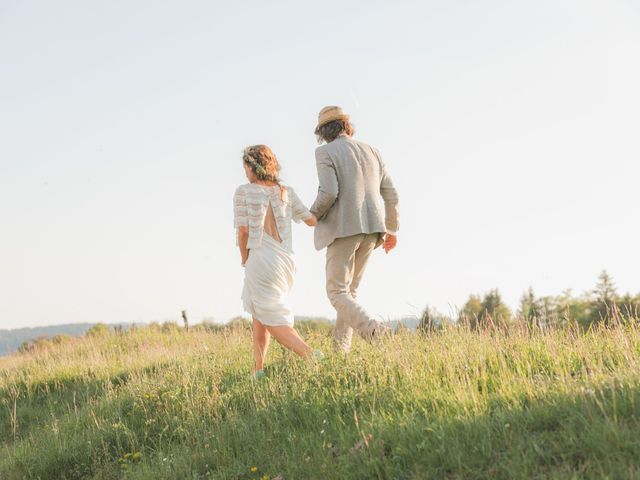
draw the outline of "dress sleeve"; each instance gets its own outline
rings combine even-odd
[[[248,211],[247,206],[246,195],[244,190],[241,186],[236,189],[233,199],[234,213],[234,226],[236,229],[243,226],[248,226]]]
[[[289,196],[292,209],[292,219],[297,223],[309,219],[312,215],[308,208],[304,205],[295,192],[292,188],[288,187],[287,190],[288,196]]]

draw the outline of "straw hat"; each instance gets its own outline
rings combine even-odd
[[[315,130],[316,132],[322,126],[332,121],[337,120],[349,120],[349,115],[345,113],[341,107],[337,106],[328,106],[323,108],[320,112],[318,116],[318,123]]]

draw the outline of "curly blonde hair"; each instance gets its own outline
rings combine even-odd
[[[243,162],[250,167],[255,176],[259,180],[270,181],[275,183],[280,186],[281,192],[281,197],[284,201],[285,189],[281,184],[279,176],[280,172],[280,165],[273,151],[267,145],[254,145],[245,148],[243,152]]]

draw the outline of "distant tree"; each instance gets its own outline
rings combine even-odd
[[[618,295],[617,294],[616,287],[613,278],[608,274],[606,270],[603,270],[600,274],[598,278],[598,283],[597,283],[593,293],[594,293],[598,302],[610,304],[616,301]]]
[[[555,323],[559,323],[558,318],[557,312],[558,304],[557,298],[552,296],[546,296],[538,298],[539,311],[541,318],[541,322],[547,325]]]
[[[586,295],[578,298],[574,297],[570,289],[565,289],[562,294],[555,298],[555,320],[559,323],[575,322],[582,326],[587,327],[591,322],[591,315],[592,309],[590,300]]]
[[[435,331],[443,329],[447,323],[451,323],[452,320],[448,317],[438,312],[434,309],[426,306],[419,320],[419,322],[416,328],[419,333],[427,334],[432,333]]]
[[[470,295],[467,301],[464,305],[460,311],[458,319],[460,323],[469,325],[472,328],[477,328],[480,314],[482,309],[482,303],[480,297],[476,295]]]
[[[58,344],[67,343],[73,340],[73,337],[69,335],[63,334],[58,334],[60,335],[56,335],[51,338],[51,342],[54,344]]]
[[[22,353],[27,353],[33,350],[33,346],[32,341],[25,341],[21,343],[17,349],[17,352]]]
[[[109,327],[103,323],[97,323],[87,330],[86,335],[87,336],[101,336],[105,335],[109,333]]]
[[[45,336],[41,336],[29,341],[27,341],[22,343],[18,349],[18,352],[25,353],[44,350],[49,348],[53,344],[50,338]]]
[[[519,311],[518,309],[517,315],[530,325],[542,325],[546,319],[544,313],[544,309],[539,299],[537,299],[531,286],[526,293],[521,297]]]
[[[619,298],[617,303],[618,307],[618,311],[621,316],[626,320],[640,320],[640,294],[634,297],[628,293]]]
[[[594,297],[591,315],[591,323],[602,322],[608,324],[619,316],[617,305],[618,296],[615,284],[611,276],[604,269],[599,276],[596,286],[593,292]]]
[[[238,316],[231,319],[226,325],[227,328],[232,329],[250,329],[252,324],[250,320],[240,316]]]
[[[192,329],[195,331],[215,332],[222,329],[223,325],[215,322],[211,319],[205,319],[200,323],[193,326]]]
[[[164,321],[162,325],[161,329],[163,333],[176,333],[180,331],[181,330],[176,321]]]
[[[485,324],[492,322],[495,324],[503,324],[508,323],[511,319],[511,312],[507,306],[503,303],[500,295],[498,289],[492,289],[483,297],[482,306],[479,317]]]

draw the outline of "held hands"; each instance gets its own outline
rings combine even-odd
[[[310,214],[312,215],[306,220],[304,220],[304,223],[309,226],[312,227],[313,227],[317,226],[318,220],[317,222],[317,218],[314,214]]]
[[[397,244],[397,235],[393,234],[387,233],[384,238],[383,247],[384,251],[388,254],[391,250],[395,248]]]

